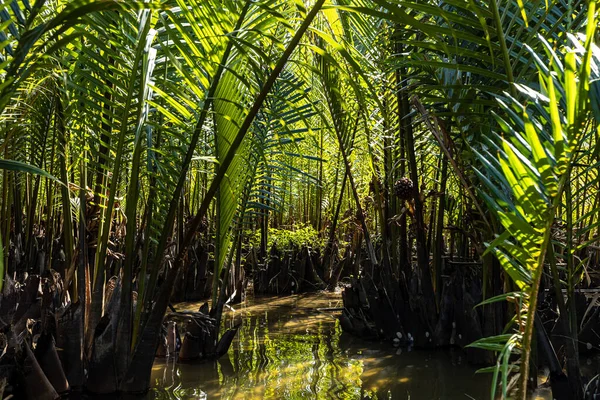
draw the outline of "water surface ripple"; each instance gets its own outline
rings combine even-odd
[[[227,355],[215,362],[186,365],[156,359],[152,374],[153,389],[148,398],[153,399],[400,399],[423,400],[448,399],[489,399],[490,376],[475,373],[476,368],[467,364],[459,351],[448,350],[432,351],[410,351],[393,348],[389,343],[376,343],[363,341],[342,332],[334,312],[317,309],[341,307],[340,294],[322,292],[284,297],[266,297],[250,299],[229,311],[224,318],[225,328],[241,322],[240,330]],[[184,308],[197,309],[200,304],[185,304]]]

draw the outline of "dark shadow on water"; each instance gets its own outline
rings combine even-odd
[[[252,299],[228,312],[224,324],[226,328],[242,321],[242,326],[228,354],[216,362],[186,365],[160,360],[155,361],[152,378],[154,388],[147,399],[400,399],[423,400],[446,399],[489,399],[490,375],[475,374],[476,368],[467,364],[459,351],[452,350],[436,351],[410,351],[393,348],[390,344],[366,342],[342,333],[334,313],[319,312],[317,308],[342,306],[339,294],[317,293],[313,294]],[[197,310],[197,303],[183,306]]]

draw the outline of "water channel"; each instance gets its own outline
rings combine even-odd
[[[422,400],[447,399],[489,399],[491,377],[487,374],[475,374],[476,368],[466,363],[459,350],[421,351],[395,348],[387,343],[367,342],[343,333],[334,312],[321,309],[341,307],[341,295],[333,293],[314,293],[279,297],[266,297],[250,299],[226,313],[225,327],[243,323],[229,352],[217,362],[185,365],[157,359],[154,365],[152,379],[154,387],[148,398],[153,399],[399,399]],[[199,304],[187,304],[186,308],[198,310]]]

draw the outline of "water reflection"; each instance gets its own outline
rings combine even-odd
[[[474,375],[475,369],[464,362],[459,351],[413,352],[393,348],[389,345],[361,341],[342,332],[334,313],[316,309],[340,307],[342,303],[338,294],[318,293],[280,298],[261,298],[251,300],[227,313],[225,325],[231,326],[242,321],[242,326],[228,354],[217,362],[189,365],[177,365],[160,359],[155,363],[152,377],[154,389],[149,398],[160,399],[409,399],[413,400],[452,399],[489,399],[490,378],[486,375]],[[189,304],[189,308],[197,309],[198,304]]]

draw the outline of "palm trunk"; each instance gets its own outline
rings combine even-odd
[[[435,287],[437,304],[439,305],[441,300],[442,284],[442,275],[444,248],[444,239],[443,234],[446,197],[446,189],[448,174],[448,161],[442,154],[442,165],[439,200],[438,205],[435,239],[434,256],[435,280]]]
[[[417,273],[420,294],[423,298],[426,310],[422,310],[429,325],[429,329],[433,330],[437,316],[437,311],[435,303],[435,295],[433,289],[431,271],[429,265],[429,252],[426,246],[425,225],[423,213],[423,206],[419,186],[419,175],[411,121],[409,117],[403,118],[406,147],[410,177],[413,183],[414,218],[416,227]],[[406,89],[406,82],[401,78],[405,75],[401,71],[400,75],[401,89],[401,99],[402,115],[408,116],[410,112]]]
[[[396,103],[397,107],[398,121],[397,140],[399,143],[399,149],[397,157],[400,161],[399,170],[399,176],[404,177],[406,173],[406,132],[409,121],[407,121],[407,114],[405,114],[405,95],[401,90],[404,85],[401,70],[397,69],[395,73],[395,77],[397,86],[396,90],[397,94]],[[411,256],[408,243],[408,238],[407,219],[406,212],[401,211],[402,203],[397,206],[396,212],[402,212],[400,218],[398,234],[399,238],[399,249],[398,254],[399,270],[403,272],[405,280],[409,281],[412,275]],[[396,54],[402,54],[404,47],[400,41],[396,41]],[[400,28],[396,26],[396,34],[398,34]]]
[[[346,185],[348,175],[345,171],[344,174],[339,195],[338,200],[331,224],[330,228],[328,241],[324,251],[323,262],[323,266],[326,271],[331,271],[330,265],[331,263],[331,258],[334,245],[336,231],[340,213]]]

